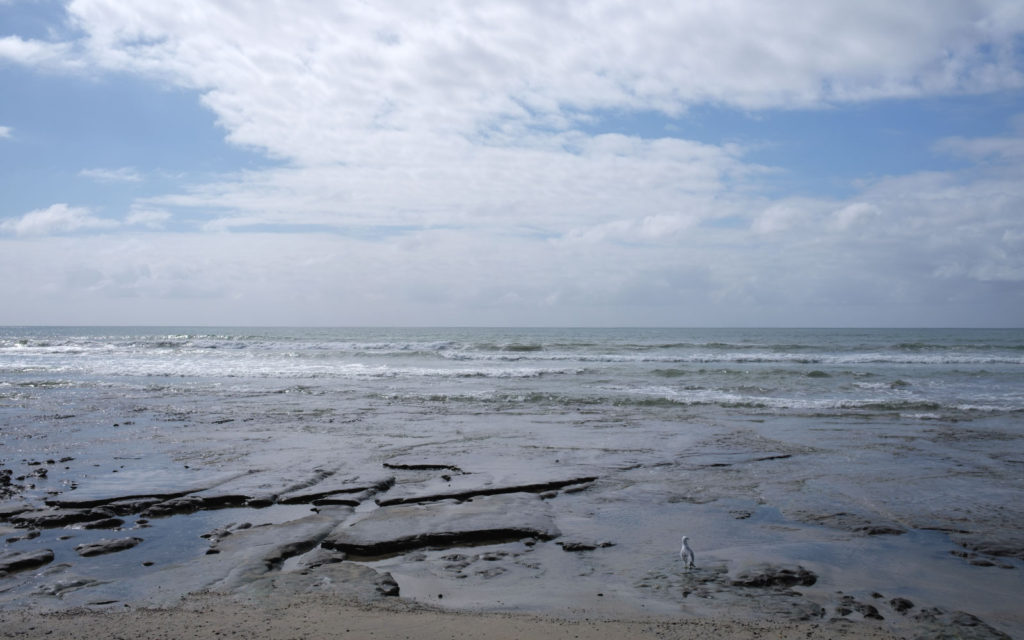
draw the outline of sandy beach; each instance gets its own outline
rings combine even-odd
[[[123,605],[109,610],[76,610],[46,614],[23,611],[0,612],[0,638],[65,638],[71,640],[101,638],[147,638],[155,640],[179,638],[216,639],[235,637],[262,639],[407,638],[421,640],[483,639],[508,640],[524,638],[609,640],[623,638],[697,640],[723,638],[740,640],[769,638],[844,639],[888,640],[898,638],[882,629],[840,622],[828,623],[757,622],[721,619],[652,617],[648,618],[604,619],[579,615],[567,617],[452,612],[399,603],[366,607],[326,598],[250,603],[240,603],[226,598],[190,598],[178,606],[166,609],[137,609]]]

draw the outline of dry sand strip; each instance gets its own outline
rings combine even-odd
[[[124,639],[129,640],[254,638],[259,639],[300,639],[307,640],[351,638],[430,640],[485,639],[489,640],[536,639],[703,639],[851,639],[892,640],[896,637],[875,626],[836,623],[782,623],[690,618],[673,620],[658,618],[625,620],[563,619],[517,614],[467,613],[434,610],[400,604],[368,607],[321,598],[258,606],[247,605],[223,598],[192,598],[172,609],[77,610],[49,614],[22,610],[0,612],[0,638]]]

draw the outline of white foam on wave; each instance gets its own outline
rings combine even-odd
[[[947,354],[861,353],[852,354],[747,352],[702,352],[658,355],[645,353],[623,354],[604,353],[600,354],[515,352],[509,353],[485,353],[470,351],[459,351],[437,354],[446,359],[468,361],[475,360],[513,362],[524,361],[574,361],[584,363],[664,363],[687,364],[816,364],[846,366],[878,364],[909,365],[1024,365],[1024,358],[1005,355]]]
[[[581,373],[580,368],[550,367],[430,367],[398,366],[296,358],[288,354],[273,358],[191,357],[183,358],[169,358],[153,357],[148,356],[79,359],[68,361],[22,361],[9,363],[4,369],[21,373],[97,375],[104,376],[174,377],[335,378],[369,379],[376,378],[533,378],[548,375],[569,375]]]

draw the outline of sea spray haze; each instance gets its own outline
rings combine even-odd
[[[567,538],[616,545],[583,554],[531,550],[537,558],[464,580],[446,574],[443,552],[373,561],[396,575],[407,597],[425,597],[443,585],[449,604],[542,609],[608,591],[626,605],[705,611],[735,603],[711,587],[746,566],[763,562],[810,565],[820,577],[812,603],[828,607],[836,591],[903,596],[946,610],[964,609],[1010,632],[1024,632],[1013,594],[1021,594],[1024,547],[1024,330],[796,329],[598,329],[18,328],[0,328],[0,438],[4,466],[73,456],[72,477],[27,486],[20,498],[41,501],[78,483],[111,482],[115,470],[134,483],[195,468],[231,472],[239,469],[340,464],[376,466],[397,457],[449,462],[458,469],[505,474],[576,471],[600,480],[573,500],[552,498],[559,526]],[[685,580],[675,573],[681,534],[687,535],[702,561]],[[704,593],[699,602],[681,594]]]

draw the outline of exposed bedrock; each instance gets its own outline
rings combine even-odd
[[[275,503],[280,495],[299,490],[313,485],[332,475],[333,471],[318,469],[310,471],[298,471],[291,469],[284,469],[248,473],[208,489],[191,494],[187,497],[200,500],[204,508],[211,508],[235,506],[264,507]]]
[[[42,509],[23,512],[11,518],[9,522],[19,527],[52,528],[61,527],[73,524],[109,519],[116,515],[114,511],[101,507],[89,509]]]
[[[777,587],[810,586],[816,583],[817,575],[801,566],[775,566],[763,564],[745,570],[731,579],[730,583],[734,586],[745,587]]]
[[[795,518],[809,523],[822,525],[832,528],[865,535],[903,535],[908,530],[899,524],[873,514],[861,514],[846,512],[841,512],[822,514],[818,514],[806,512],[799,512],[794,514]]]
[[[387,506],[454,499],[459,500],[482,496],[528,492],[537,494],[560,489],[585,485],[597,480],[597,476],[568,476],[554,477],[548,476],[524,477],[520,474],[501,476],[485,473],[466,473],[462,475],[444,475],[426,482],[406,483],[397,484],[375,501],[382,506]]]
[[[103,539],[90,543],[82,544],[75,547],[75,551],[81,556],[86,557],[113,553],[132,548],[136,546],[144,540],[135,536],[116,539]]]
[[[329,510],[300,519],[278,524],[234,529],[230,535],[216,538],[212,546],[218,553],[216,564],[221,567],[222,575],[209,588],[214,591],[232,592],[270,572],[279,570],[287,559],[303,554],[315,548],[352,510],[346,507],[334,507]]]
[[[22,552],[11,552],[0,554],[0,575],[12,572],[36,568],[49,563],[54,559],[54,553],[49,548]]]
[[[998,557],[1015,558],[1024,561],[1024,536],[1019,533],[1009,531],[1001,535],[993,535],[982,533],[964,533],[954,536],[954,541],[970,551]]]
[[[10,500],[4,500],[0,501],[0,520],[6,520],[16,515],[32,509],[32,505],[29,503],[19,499],[14,499]]]
[[[374,493],[388,490],[395,482],[394,475],[378,473],[357,475],[348,475],[334,474],[308,486],[281,494],[278,498],[278,502],[285,504],[306,503],[319,504],[344,504],[354,501],[357,505],[364,497],[368,497]]]
[[[183,473],[164,472],[160,473],[133,473],[129,471],[118,474],[113,478],[93,478],[83,482],[76,490],[58,495],[47,499],[46,504],[56,508],[84,509],[121,503],[127,508],[134,505],[170,500],[193,493],[208,490],[240,477],[250,475],[246,472],[220,473],[203,475],[197,472]]]
[[[478,497],[464,502],[438,502],[428,505],[402,504],[380,508],[336,527],[323,541],[323,547],[363,556],[374,556],[400,552],[423,547],[442,547],[525,538],[552,539],[560,535],[547,504],[536,495],[528,493],[510,493]]]
[[[26,526],[51,527],[112,517],[118,515],[142,514],[147,517],[159,517],[202,510],[236,507],[264,507],[283,500],[292,503],[310,502],[344,493],[374,492],[385,490],[393,481],[393,477],[378,473],[337,477],[334,470],[317,469],[305,470],[283,469],[214,475],[204,478],[180,478],[176,476],[143,483],[140,487],[113,484],[105,478],[93,487],[85,485],[72,496],[60,495],[46,501],[51,508],[44,510],[21,510],[11,521]]]
[[[456,473],[463,473],[462,469],[457,465],[450,463],[420,456],[406,455],[392,457],[383,463],[384,468],[399,470],[412,470],[421,471],[425,470],[444,471],[450,471]]]

